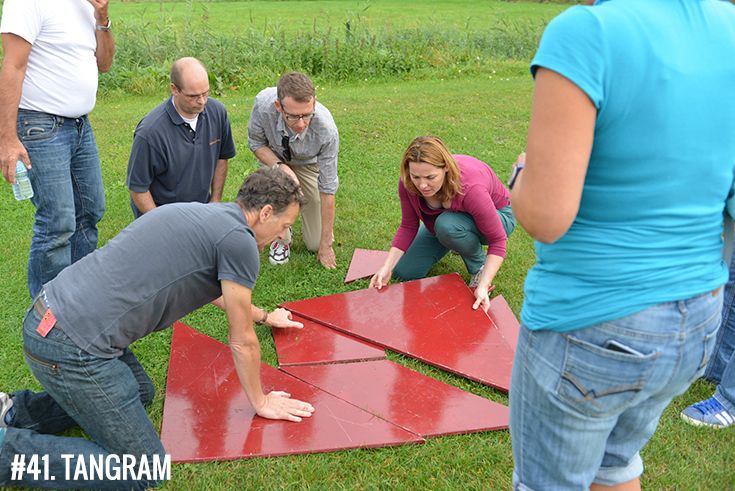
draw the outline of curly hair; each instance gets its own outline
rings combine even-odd
[[[296,203],[301,207],[304,203],[304,198],[299,185],[288,175],[277,167],[263,167],[247,176],[237,195],[236,202],[246,211],[259,210],[267,205],[272,205],[273,213],[277,215],[285,211],[291,204]]]
[[[460,179],[460,171],[457,163],[441,139],[435,136],[421,136],[414,139],[403,154],[400,167],[400,177],[407,191],[413,194],[420,194],[410,178],[409,163],[414,162],[426,163],[438,168],[447,169],[445,179],[440,189],[435,196],[442,201],[451,200],[456,194],[462,194],[462,185]]]

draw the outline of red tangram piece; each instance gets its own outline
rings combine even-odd
[[[300,423],[270,420],[257,416],[248,401],[237,378],[229,348],[215,340],[181,323],[176,323],[173,335],[161,435],[162,441],[173,462],[188,462],[335,451],[342,449],[389,446],[412,442],[419,444],[423,439],[350,404],[265,364],[261,364],[261,379],[265,391],[282,390],[290,393],[292,397],[312,403],[316,410],[311,418],[306,418]]]
[[[431,378],[387,360],[327,365],[293,366],[282,369],[298,378],[412,432],[426,437],[502,429],[508,426],[509,412],[507,407]]]
[[[332,363],[338,362],[372,360],[385,358],[385,354],[383,349],[310,320],[294,315],[293,319],[304,324],[304,328],[300,329],[291,328],[287,329],[272,328],[273,336],[280,366]]]
[[[520,329],[520,324],[507,302],[501,294],[491,299],[488,314],[495,324],[500,330],[503,336],[515,352]]]
[[[356,248],[353,253],[352,259],[346,276],[343,283],[348,283],[363,278],[370,277],[376,273],[384,263],[388,255],[388,251],[362,249]]]
[[[282,306],[301,315],[363,339],[410,356],[449,371],[505,391],[509,389],[514,350],[495,324],[481,309],[473,310],[474,296],[458,274],[451,274],[390,285],[382,290],[368,289],[287,303]]]

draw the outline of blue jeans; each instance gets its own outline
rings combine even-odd
[[[78,348],[58,326],[52,329],[46,338],[41,337],[35,330],[41,319],[32,307],[24,319],[23,332],[26,361],[46,392],[19,391],[12,395],[15,414],[7,429],[0,451],[0,486],[8,485],[52,488],[143,489],[159,484],[151,481],[65,481],[65,463],[60,454],[68,454],[106,458],[108,454],[147,456],[150,464],[154,454],[163,460],[165,452],[157,433],[148,417],[144,407],[154,396],[153,384],[131,351],[127,348],[120,357],[109,359],[95,357]],[[55,476],[56,480],[46,482],[26,473],[22,480],[11,480],[11,462],[15,454],[25,454],[27,462],[32,455],[48,455],[49,474]],[[92,439],[55,436],[53,434],[78,424]]]
[[[394,268],[394,275],[404,280],[412,280],[426,277],[431,267],[444,257],[451,250],[457,252],[462,258],[468,271],[471,275],[477,273],[484,265],[487,255],[483,250],[483,245],[487,245],[487,240],[479,231],[471,215],[463,212],[454,212],[444,211],[436,218],[434,226],[436,235],[430,233],[422,222],[417,234],[410,246]],[[516,223],[510,205],[496,211],[508,237],[515,228]]]
[[[29,175],[34,191],[33,203],[36,208],[35,220],[28,262],[28,285],[31,298],[35,297],[43,285],[55,277],[62,269],[95,250],[98,238],[97,224],[101,219],[105,209],[105,200],[98,152],[93,132],[87,116],[73,119],[32,111],[19,109],[17,121],[17,135],[29,154],[32,166]]]
[[[592,482],[607,485],[615,485],[638,477],[643,469],[639,452],[654,432],[663,411],[672,399],[686,390],[704,371],[715,343],[722,306],[722,293],[707,293],[687,300],[660,304],[629,316],[583,329],[562,333],[545,330],[532,331],[523,325],[516,350],[510,390],[510,426],[515,467],[513,477],[514,489],[563,490],[587,490]]]
[[[729,280],[725,286],[721,328],[717,337],[717,341],[713,355],[704,375],[705,379],[717,384],[715,395],[717,399],[731,414],[735,414],[735,356],[732,356],[735,352],[735,255],[730,263]]]

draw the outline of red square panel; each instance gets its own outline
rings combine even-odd
[[[298,378],[412,432],[425,437],[503,429],[507,428],[509,415],[507,407],[431,378],[387,360],[327,365],[295,366],[282,369]]]
[[[359,279],[369,277],[373,275],[382,267],[388,255],[388,251],[362,249],[356,248],[353,253],[352,259],[346,276],[343,283],[348,283]]]
[[[505,299],[501,294],[491,299],[488,313],[490,317],[498,327],[503,336],[511,347],[515,351],[520,330],[520,325],[518,320]]]
[[[272,331],[279,362],[279,366],[332,363],[338,362],[372,360],[385,358],[385,354],[383,349],[310,320],[294,315],[293,319],[304,324],[304,329],[283,329],[273,328]]]
[[[312,403],[316,410],[311,418],[306,418],[300,423],[270,420],[256,416],[237,379],[229,347],[178,322],[174,327],[161,435],[164,446],[174,462],[188,462],[321,452],[363,447],[376,447],[423,441],[420,437],[267,365],[261,364],[261,379],[265,391],[282,390],[290,393],[292,397]]]
[[[505,391],[509,389],[514,350],[495,324],[481,309],[473,310],[474,296],[458,274],[451,274],[394,284],[380,290],[368,289],[287,303],[282,305],[296,313],[366,340],[416,358],[449,371]]]

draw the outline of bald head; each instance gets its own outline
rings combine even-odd
[[[191,57],[186,57],[178,60],[173,63],[170,74],[171,88],[174,104],[179,112],[183,117],[192,118],[203,111],[206,104],[209,91],[209,84],[207,71],[202,62],[195,58]]]
[[[208,75],[205,67],[201,61],[192,57],[185,57],[174,62],[171,68],[170,77],[171,83],[182,89],[186,88],[187,82],[196,81],[200,81],[203,79],[208,79]]]

